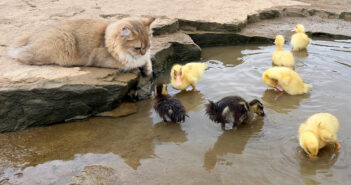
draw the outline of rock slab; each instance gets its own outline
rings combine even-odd
[[[150,97],[153,77],[142,77],[138,69],[128,73],[122,73],[112,69],[85,67],[36,66],[24,65],[9,58],[5,55],[0,55],[0,132],[22,130],[31,127],[46,125],[78,119],[83,119],[97,114],[103,112],[109,111],[117,107],[130,92],[135,92],[133,96],[134,100],[141,100]],[[155,76],[174,63],[200,59],[201,51],[199,47],[193,42],[189,36],[183,33],[175,33],[167,35],[161,35],[153,38],[152,59]],[[6,53],[4,48],[0,48],[2,54]],[[168,32],[164,28],[163,31]]]

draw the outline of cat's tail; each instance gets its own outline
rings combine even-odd
[[[32,60],[34,56],[33,52],[30,51],[29,46],[29,41],[30,37],[29,36],[25,36],[17,40],[12,44],[8,50],[8,55],[12,58],[17,59],[22,62],[24,63],[28,63]]]

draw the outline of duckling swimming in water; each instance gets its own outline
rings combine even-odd
[[[185,117],[187,116],[186,112],[183,106],[179,100],[171,97],[172,96],[168,95],[167,89],[167,85],[165,84],[159,84],[155,86],[155,90],[154,94],[156,101],[153,106],[155,110],[158,114],[164,121],[165,122],[181,122],[185,121]]]
[[[277,35],[274,43],[277,47],[272,56],[272,58],[273,64],[278,66],[293,67],[295,63],[295,61],[293,55],[290,51],[284,50],[283,49],[284,41],[284,37],[281,35]]]
[[[262,77],[265,84],[269,86],[273,87],[279,90],[280,91],[285,91],[289,94],[291,95],[295,95],[307,93],[312,86],[313,85],[307,84],[305,84],[299,74],[292,70],[292,69],[285,67],[271,67],[264,72]]]
[[[206,68],[207,70],[207,65],[203,63],[197,63],[193,62],[182,66],[183,65],[176,64],[172,67],[170,75],[171,75],[171,84],[173,88],[180,90],[184,90],[188,87],[192,85],[193,91],[196,91],[196,85],[199,80],[202,76],[205,70]]]
[[[225,123],[233,123],[233,128],[241,124],[250,122],[253,118],[255,113],[260,116],[264,116],[263,104],[259,100],[255,99],[248,103],[242,98],[238,96],[227,96],[215,103],[211,100],[206,106],[206,113],[212,121],[223,124],[221,125],[225,127]]]
[[[341,147],[337,139],[337,134],[339,126],[338,118],[329,113],[317,113],[308,118],[304,123],[300,125],[299,130],[299,141],[300,145],[309,156],[311,158],[316,158],[320,149],[324,147],[328,144],[335,144],[336,148],[339,150]]]
[[[303,25],[299,24],[297,24],[294,30],[292,30],[296,32],[296,33],[292,35],[291,39],[291,43],[292,49],[293,51],[297,51],[306,49],[306,48],[310,42],[309,38],[308,37],[305,33],[305,29]]]

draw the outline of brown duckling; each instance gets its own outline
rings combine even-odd
[[[255,99],[248,103],[242,98],[238,96],[227,96],[215,103],[211,100],[206,106],[206,112],[211,120],[215,122],[220,123],[225,127],[225,123],[233,123],[233,128],[241,124],[250,122],[253,118],[255,113],[260,116],[264,116],[263,104],[259,100]]]
[[[165,84],[159,84],[155,86],[155,90],[154,94],[156,101],[153,106],[155,110],[158,114],[164,121],[165,122],[181,122],[185,121],[185,118],[187,115],[184,107],[178,99],[173,98],[169,95],[168,94],[167,89],[167,85]]]

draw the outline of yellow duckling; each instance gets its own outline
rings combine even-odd
[[[299,141],[300,145],[309,156],[311,158],[317,157],[319,150],[328,144],[334,144],[338,150],[341,148],[340,144],[337,140],[337,134],[339,126],[338,118],[329,113],[317,113],[308,118],[304,123],[300,125],[299,130]]]
[[[297,51],[306,49],[306,48],[310,42],[308,37],[305,33],[305,29],[303,25],[299,24],[297,24],[294,30],[292,30],[296,32],[296,33],[292,35],[291,39],[291,43],[292,49],[293,51]]]
[[[292,69],[285,67],[271,67],[264,72],[262,77],[265,84],[266,84],[279,90],[280,91],[285,91],[289,94],[291,95],[295,95],[307,93],[312,86],[313,85],[307,84],[305,84],[299,74],[292,70]]]
[[[293,67],[295,63],[295,61],[293,55],[290,51],[284,50],[283,49],[284,41],[284,37],[281,35],[277,35],[274,43],[277,47],[272,56],[272,60],[274,65],[280,66]]]
[[[184,90],[188,87],[192,85],[193,91],[196,91],[196,85],[198,81],[202,76],[204,72],[205,69],[207,69],[207,65],[203,63],[188,63],[188,64],[181,66],[183,65],[176,64],[172,67],[170,75],[171,75],[171,84],[173,88],[180,90]]]

